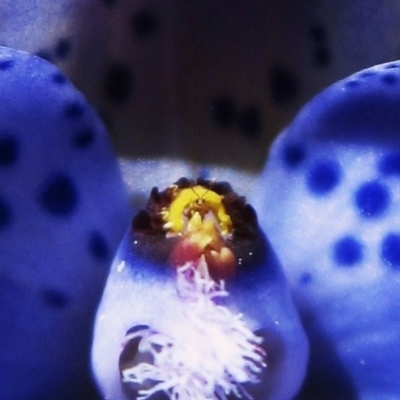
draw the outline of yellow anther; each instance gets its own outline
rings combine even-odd
[[[212,212],[217,220],[223,234],[229,234],[232,229],[232,222],[230,216],[226,213],[225,208],[222,202],[223,196],[222,196],[211,190],[200,185],[183,189],[179,191],[177,189],[177,194],[170,206],[168,215],[166,214],[162,214],[164,219],[169,227],[168,229],[173,232],[182,232],[185,226],[185,217],[190,220],[197,214],[196,219],[193,223],[199,223],[198,219],[202,219],[207,213]]]

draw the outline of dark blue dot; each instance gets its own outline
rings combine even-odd
[[[388,190],[386,186],[381,183],[377,181],[373,181],[362,184],[357,191],[355,195],[355,203],[357,208],[362,216],[368,218],[372,218],[381,216],[385,212],[389,205],[390,201],[390,195]]]
[[[96,260],[101,261],[107,260],[109,257],[109,248],[106,240],[102,234],[96,231],[93,231],[90,236],[89,241],[89,250],[92,255]]]
[[[316,163],[312,166],[306,178],[306,183],[308,188],[313,194],[318,195],[325,195],[332,191],[339,183],[341,178],[341,170],[340,166],[337,162],[328,160],[324,160]]]
[[[85,128],[87,129],[83,129],[75,134],[73,142],[74,146],[78,148],[86,148],[90,146],[94,142],[95,134],[94,130],[91,128]]]
[[[42,292],[42,298],[45,303],[50,306],[54,308],[59,308],[59,309],[67,307],[69,303],[69,297],[65,294],[57,290],[51,289],[47,289]]]
[[[0,63],[0,70],[6,70],[11,69],[14,65],[15,64],[14,60],[10,59],[6,60],[1,60]]]
[[[65,110],[65,115],[69,118],[73,119],[81,117],[83,114],[85,109],[84,105],[81,102],[75,101],[66,105]]]
[[[390,64],[385,66],[385,69],[396,69],[400,67],[400,64],[396,63],[392,63]]]
[[[383,262],[389,266],[400,270],[400,234],[390,233],[383,240],[381,246],[381,257]]]
[[[0,133],[0,167],[3,166],[5,167],[14,164],[18,158],[19,148],[18,144],[15,138],[6,134],[2,136]]]
[[[382,157],[378,165],[378,168],[381,173],[388,176],[393,175],[399,175],[400,177],[400,152],[392,152]]]
[[[284,147],[283,152],[283,161],[286,166],[290,168],[293,168],[299,166],[304,160],[306,156],[306,154],[304,146],[300,144],[289,144]]]
[[[63,60],[67,58],[71,50],[71,43],[69,39],[63,38],[58,41],[55,48],[55,53],[56,57]]]
[[[112,102],[116,104],[122,104],[129,100],[132,94],[133,88],[133,79],[132,74],[128,66],[120,63],[113,63],[109,68],[106,73],[104,81],[104,92],[107,99]]]
[[[356,88],[360,86],[360,81],[356,79],[353,79],[348,81],[345,84],[345,86],[348,88]]]
[[[389,73],[384,75],[381,77],[382,82],[389,85],[393,85],[397,83],[398,81],[398,77],[393,73]]]
[[[304,272],[300,277],[299,279],[299,283],[302,285],[307,285],[311,283],[312,281],[312,274],[308,272]]]
[[[61,85],[66,83],[67,82],[67,78],[61,73],[57,72],[52,75],[52,78],[53,82]]]
[[[358,263],[362,260],[363,256],[363,247],[361,243],[357,239],[352,236],[347,236],[342,238],[336,242],[333,248],[333,258],[335,262],[339,265],[344,266],[352,266]]]
[[[62,217],[70,215],[75,209],[77,205],[77,198],[78,198],[76,189],[71,179],[64,174],[58,174],[50,179],[44,184],[39,197],[39,203],[46,211],[53,215]]]
[[[0,230],[5,228],[10,225],[12,219],[11,216],[11,209],[8,203],[2,198],[0,198]]]
[[[368,78],[376,75],[377,73],[374,71],[369,70],[362,72],[358,75],[362,78]]]

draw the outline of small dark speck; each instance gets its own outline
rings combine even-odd
[[[152,12],[148,10],[141,10],[133,15],[131,20],[132,28],[135,34],[139,37],[149,37],[156,33],[158,29],[158,22],[156,18]]]
[[[109,253],[109,249],[106,240],[102,234],[96,231],[93,231],[90,236],[89,241],[89,250],[92,255],[96,260],[101,261],[107,260],[110,254]]]
[[[58,41],[55,48],[55,56],[59,59],[63,60],[67,58],[69,56],[71,49],[71,43],[69,39],[63,38]]]
[[[50,306],[59,309],[64,308],[68,306],[70,300],[68,296],[65,294],[57,290],[51,289],[47,289],[42,292],[42,298],[45,303]]]
[[[65,115],[69,118],[73,119],[78,118],[82,116],[84,112],[84,105],[81,103],[77,101],[76,101],[69,103],[65,108]]]
[[[284,164],[288,167],[290,168],[294,168],[298,166],[305,160],[306,156],[306,151],[303,145],[299,143],[294,143],[286,145],[283,149],[283,153],[282,156]]]
[[[45,211],[52,215],[60,217],[70,216],[75,211],[78,201],[78,196],[76,188],[70,177],[62,173],[55,175],[48,180],[44,182],[39,194],[39,204]]]

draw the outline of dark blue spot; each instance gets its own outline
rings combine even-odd
[[[67,307],[70,299],[67,295],[57,290],[49,289],[42,291],[42,298],[45,303],[50,306],[55,308],[59,308],[59,309]]]
[[[378,168],[381,173],[388,176],[393,175],[399,175],[400,177],[400,152],[392,152],[382,157],[378,165]]]
[[[11,216],[11,209],[8,203],[2,198],[0,198],[0,230],[5,228],[10,225],[12,219]]]
[[[213,100],[212,107],[212,118],[217,125],[223,128],[228,128],[232,127],[236,120],[237,116],[236,117],[237,111],[236,106],[232,98],[225,96],[218,96]]]
[[[345,83],[345,87],[350,88],[356,88],[360,86],[360,81],[356,79],[351,79],[353,80],[350,80]]]
[[[117,63],[110,66],[105,76],[104,85],[104,90],[106,98],[112,102],[116,104],[122,104],[129,100],[132,93],[133,83],[132,75],[130,69],[126,66],[122,64]]]
[[[156,18],[151,11],[147,10],[141,10],[133,15],[131,21],[133,32],[139,37],[149,37],[155,34],[158,29],[158,22]]]
[[[86,148],[92,145],[93,141],[94,143],[95,134],[94,130],[91,128],[85,128],[87,129],[83,129],[75,134],[73,142],[74,146],[78,148]]]
[[[393,85],[397,83],[398,81],[398,77],[393,73],[389,73],[384,75],[381,77],[382,82],[389,85]]]
[[[48,212],[53,215],[62,217],[70,215],[75,209],[77,205],[78,198],[76,189],[71,179],[66,174],[58,174],[50,179],[44,184],[39,196],[39,204]]]
[[[381,257],[383,262],[389,266],[400,270],[400,234],[390,233],[383,240],[381,246]]]
[[[287,68],[280,65],[276,65],[271,71],[269,81],[270,79],[271,96],[273,101],[279,105],[283,105],[288,103],[294,99],[298,94],[299,90],[299,86],[297,78],[294,73]]]
[[[6,70],[11,69],[14,65],[15,64],[14,60],[10,59],[6,60],[1,60],[0,63],[0,70]]]
[[[61,73],[57,72],[52,75],[52,78],[53,82],[61,85],[66,83],[67,82],[67,78]]]
[[[373,181],[362,184],[356,193],[355,198],[355,203],[360,213],[363,217],[370,218],[379,217],[385,212],[389,205],[390,201],[390,195],[388,190],[386,186],[381,183],[377,181]]]
[[[312,274],[308,272],[304,272],[300,277],[299,279],[299,283],[302,285],[307,285],[311,283],[312,281]]]
[[[81,102],[75,101],[66,105],[65,110],[65,115],[69,118],[73,119],[81,117],[83,114],[85,109],[84,105]]]
[[[392,63],[390,64],[385,66],[385,69],[396,69],[400,67],[400,65],[397,63]]]
[[[18,144],[15,138],[6,134],[2,136],[0,133],[0,167],[6,167],[11,165],[15,163],[18,158],[19,148]]]
[[[96,231],[93,231],[90,236],[89,241],[89,250],[92,255],[95,259],[99,261],[103,261],[108,259],[110,254],[108,245],[106,240],[102,234]]]
[[[251,139],[253,139],[260,136],[262,129],[262,121],[260,111],[254,106],[249,106],[240,112],[238,123],[240,129],[243,135]]]
[[[366,78],[371,77],[376,75],[376,72],[374,71],[368,70],[363,72],[362,72],[358,75],[362,78]]]
[[[361,243],[357,239],[352,236],[347,236],[342,238],[336,242],[333,248],[333,258],[335,262],[339,265],[344,266],[352,266],[358,263],[362,260],[363,256],[363,247]]]
[[[324,160],[316,163],[312,166],[306,178],[306,183],[309,190],[316,195],[325,195],[332,191],[339,183],[341,178],[341,170],[340,166],[337,162],[328,160]]]
[[[71,49],[71,43],[69,39],[63,38],[58,41],[55,48],[55,53],[56,57],[63,60],[67,58],[70,53]]]
[[[290,168],[294,168],[298,166],[304,161],[306,156],[306,152],[304,146],[301,144],[298,143],[294,144],[289,144],[284,147],[283,152],[283,161],[286,166]]]

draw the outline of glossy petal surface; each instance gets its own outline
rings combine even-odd
[[[397,397],[400,390],[398,378],[400,371],[400,341],[398,335],[400,327],[400,307],[396,295],[400,288],[398,241],[400,229],[400,181],[398,177],[398,153],[400,149],[400,115],[398,108],[400,97],[400,75],[398,63],[389,63],[360,72],[328,88],[304,107],[293,122],[275,142],[254,199],[263,225],[282,262],[305,322],[312,345],[311,363],[307,384],[302,399],[319,399],[322,392],[325,399],[385,399]]]
[[[125,228],[130,215],[127,198],[116,160],[108,141],[105,130],[92,108],[67,79],[60,79],[60,71],[42,59],[16,50],[0,47],[0,313],[1,373],[0,378],[1,398],[5,400],[21,400],[86,399],[95,393],[91,386],[88,362],[93,318],[114,252]],[[84,147],[76,145],[76,135],[89,127],[93,133],[93,140]]]

